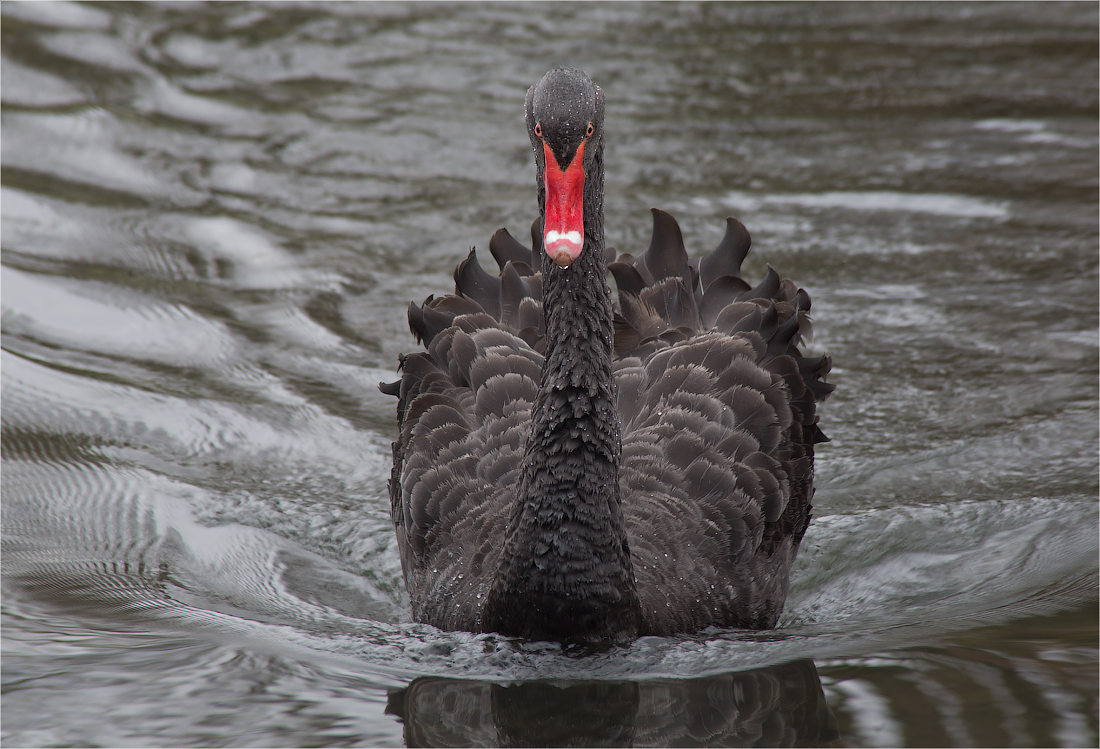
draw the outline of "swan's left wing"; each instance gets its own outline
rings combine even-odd
[[[804,358],[798,346],[809,333],[809,295],[770,269],[759,285],[751,286],[740,277],[740,265],[749,248],[749,234],[739,222],[730,218],[722,244],[696,266],[688,262],[678,227],[670,215],[654,210],[654,237],[648,252],[636,258],[625,254],[610,266],[620,292],[620,311],[616,319],[617,381],[623,440],[620,487],[644,618],[653,633],[695,631],[709,624],[758,628],[774,626],[785,600],[789,568],[810,520],[814,444],[825,439],[817,426],[816,404],[833,389],[823,379],[829,368],[828,357]]]

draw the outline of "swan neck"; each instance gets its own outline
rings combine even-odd
[[[614,351],[613,310],[603,254],[602,155],[586,178],[584,215],[585,237],[582,253],[568,268],[560,268],[543,252],[543,303],[546,344],[541,380],[522,466],[520,486],[508,527],[499,573],[486,605],[489,629],[536,639],[618,641],[636,637],[640,623],[640,613],[620,499],[618,475],[621,439],[612,366]]]

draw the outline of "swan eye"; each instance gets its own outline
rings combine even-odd
[[[589,123],[587,126],[586,133],[586,137],[591,137],[594,133],[594,127],[592,123]]]
[[[541,138],[542,136],[542,129],[540,123],[536,123],[534,128],[534,132],[535,136]]]

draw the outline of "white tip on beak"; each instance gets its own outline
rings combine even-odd
[[[562,267],[566,267],[576,260],[581,253],[583,247],[581,233],[577,231],[560,232],[556,230],[550,230],[545,233],[544,242],[546,251],[556,264]]]

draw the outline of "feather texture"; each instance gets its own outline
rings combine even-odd
[[[614,375],[622,444],[619,478],[622,505],[645,634],[689,633],[711,625],[759,628],[773,626],[785,601],[789,569],[811,516],[813,444],[822,440],[815,404],[829,395],[829,357],[803,358],[798,343],[810,335],[809,296],[771,270],[754,286],[739,276],[749,242],[747,230],[733,218],[719,248],[702,259],[697,273],[689,263],[677,224],[669,214],[654,210],[654,235],[644,256],[621,255],[607,267],[617,280]],[[497,565],[516,490],[543,363],[542,275],[530,272],[531,251],[502,230],[493,237],[499,278],[484,272],[473,252],[455,269],[456,294],[409,306],[409,325],[428,351],[403,358],[401,381],[382,388],[398,396],[399,430],[391,488],[392,510],[416,618],[450,629],[482,630],[481,612]]]

